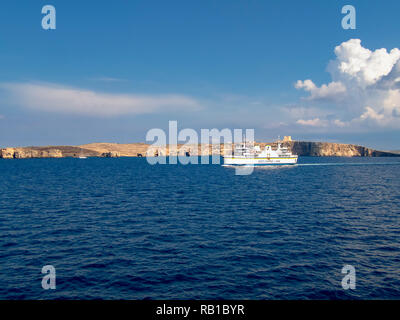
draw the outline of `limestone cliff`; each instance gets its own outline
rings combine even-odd
[[[0,150],[0,158],[4,158],[8,159],[13,158],[19,159],[26,158],[59,158],[63,157],[61,150],[54,148],[52,148],[41,150],[26,148],[6,148]]]
[[[353,156],[362,157],[380,157],[395,156],[399,156],[398,154],[387,152],[374,150],[366,147],[356,145],[335,143],[319,142],[290,141],[283,143],[295,154],[302,156],[334,156],[355,157]]]
[[[0,149],[0,158],[10,159],[37,158],[55,158],[68,157],[91,156],[99,156],[100,154],[91,150],[87,150],[82,148],[69,146],[50,146],[46,147],[24,147],[8,148]]]
[[[100,155],[109,153],[114,152],[123,157],[135,157],[139,155],[145,156],[146,152],[150,145],[143,143],[120,144],[116,143],[92,143],[90,144],[83,145],[79,146],[79,147],[96,153]]]
[[[0,158],[16,159],[27,158],[49,158],[72,157],[78,157],[82,156],[89,157],[114,157],[125,156],[129,157],[146,156],[185,155],[204,155],[219,154],[223,155],[225,152],[223,144],[219,145],[202,145],[198,146],[192,145],[179,145],[177,150],[170,149],[169,146],[165,147],[158,147],[142,143],[123,144],[111,143],[94,143],[80,146],[61,146],[5,148],[0,150]],[[302,156],[341,156],[352,157],[356,156],[365,157],[369,157],[400,156],[400,154],[391,152],[379,151],[358,145],[320,142],[315,142],[293,141],[289,140],[282,143],[286,146],[295,154]],[[264,143],[260,142],[255,144],[263,148],[265,145],[270,144],[274,149],[278,143]],[[233,146],[228,144],[228,154]]]

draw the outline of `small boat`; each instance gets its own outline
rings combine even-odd
[[[87,159],[87,157],[85,156],[79,156],[79,159]]]
[[[283,146],[279,142],[276,150],[272,150],[272,148],[270,145],[266,145],[263,151],[259,146],[250,146],[245,142],[235,146],[234,155],[228,155],[223,157],[224,165],[290,165],[297,164],[298,156],[291,153],[288,148]]]

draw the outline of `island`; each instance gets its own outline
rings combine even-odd
[[[233,145],[227,144],[228,149],[225,153],[224,144],[194,145],[178,145],[178,149],[174,150],[168,146],[164,147],[159,147],[144,143],[130,143],[126,144],[114,143],[92,143],[78,146],[47,146],[15,147],[5,147],[0,149],[0,158],[7,159],[42,158],[54,158],[73,157],[77,158],[90,157],[144,157],[148,156],[191,155],[205,156],[218,154],[222,155],[232,151]],[[271,145],[274,149],[280,142],[292,152],[300,156],[315,156],[322,157],[327,156],[350,157],[400,157],[398,152],[381,151],[358,145],[326,142],[293,141],[290,137],[286,137],[281,141],[269,142],[256,142],[255,145],[259,145],[262,149],[266,145]]]

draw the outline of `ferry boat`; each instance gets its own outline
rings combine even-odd
[[[288,148],[283,146],[279,142],[276,150],[273,150],[270,145],[266,145],[263,151],[259,146],[250,146],[245,142],[235,146],[234,155],[227,155],[223,157],[224,165],[288,165],[292,165],[297,164],[298,156],[291,153]]]

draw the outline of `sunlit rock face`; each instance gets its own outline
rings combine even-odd
[[[59,158],[63,157],[63,154],[61,150],[53,148],[51,148],[43,150],[38,150],[31,148],[6,148],[0,150],[0,158],[9,159],[16,158],[14,159],[35,158]]]
[[[5,149],[0,149],[0,158],[8,159],[13,158],[14,158],[14,148],[3,148]]]
[[[366,156],[368,157],[375,156],[379,157],[384,156],[399,156],[393,153],[374,150],[366,147],[349,144],[330,143],[322,142],[311,142],[293,141],[291,142],[285,143],[292,152],[300,156],[343,156],[347,157],[362,156],[360,157]]]
[[[140,143],[125,144],[105,143],[99,143],[80,146],[61,146],[10,148],[6,148],[0,149],[0,158],[8,159],[43,158],[82,157],[127,157],[148,156],[152,157],[157,156],[198,156],[223,155],[232,153],[234,146],[230,143],[225,144],[181,145],[181,144],[174,148],[167,146],[161,147]],[[379,151],[356,145],[335,143],[295,141],[288,138],[281,142],[285,146],[293,153],[300,156],[334,156],[357,157],[370,157],[399,156],[398,153]],[[262,148],[270,144],[274,150],[277,146],[277,142],[268,143],[262,142],[254,143]]]

